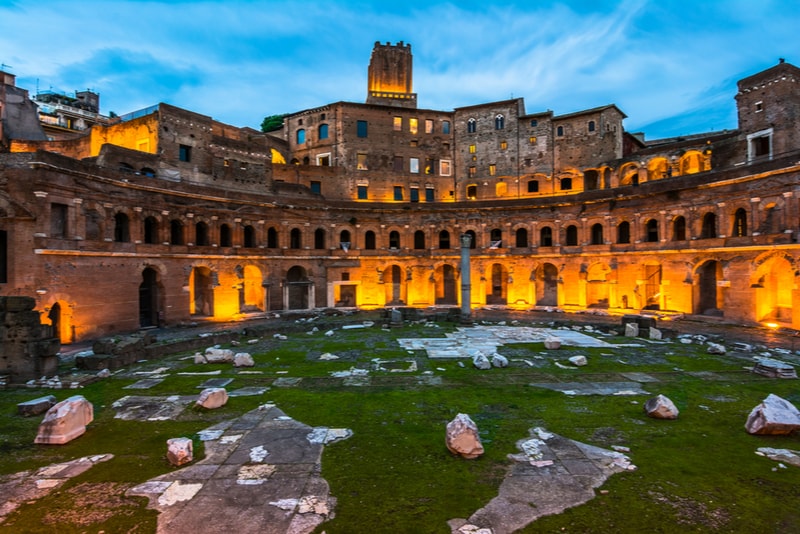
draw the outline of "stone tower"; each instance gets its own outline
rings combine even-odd
[[[371,57],[368,72],[368,91],[367,104],[384,105],[416,109],[417,105],[417,95],[413,93],[412,80],[412,70],[413,62],[410,44],[405,44],[401,41],[396,45],[375,43]]]

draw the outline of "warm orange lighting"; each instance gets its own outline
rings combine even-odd
[[[776,329],[780,326],[776,323],[772,322],[767,322],[769,323],[765,323],[765,326],[772,329]]]

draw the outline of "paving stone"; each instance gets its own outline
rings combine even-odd
[[[165,378],[148,378],[146,379],[141,379],[134,383],[124,387],[123,389],[148,389],[155,386],[161,383]]]
[[[269,391],[269,387],[246,387],[228,392],[228,397],[254,396],[261,395],[267,391]]]
[[[280,387],[292,387],[297,385],[301,382],[302,378],[298,377],[278,377],[273,382],[273,386]]]
[[[212,378],[214,379],[209,379],[197,386],[198,389],[217,388],[223,388],[229,384],[235,379],[231,378]]]

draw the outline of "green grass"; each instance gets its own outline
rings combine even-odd
[[[266,337],[262,344],[236,349],[253,353],[259,374],[240,375],[230,365],[197,365],[184,354],[168,358],[184,372],[222,371],[219,376],[235,378],[229,389],[250,386],[270,386],[277,377],[303,378],[296,387],[273,387],[262,397],[233,397],[225,407],[212,411],[188,409],[176,421],[140,423],[115,420],[111,403],[126,395],[197,395],[197,385],[208,377],[172,375],[150,390],[122,390],[138,378],[129,373],[96,382],[78,390],[6,389],[0,397],[0,473],[9,474],[91,454],[112,453],[115,459],[98,465],[40,501],[26,505],[0,526],[0,532],[57,532],[49,520],[60,510],[69,519],[69,510],[87,506],[79,497],[87,487],[107,487],[107,495],[122,495],[125,488],[174,469],[165,461],[165,442],[169,437],[190,436],[217,422],[240,415],[269,399],[291,417],[313,426],[346,427],[355,432],[350,439],[325,447],[322,472],[338,502],[335,518],[318,528],[330,534],[370,532],[417,533],[448,532],[446,520],[470,515],[494,497],[510,463],[506,455],[516,452],[515,442],[528,436],[528,429],[539,425],[568,438],[603,447],[626,445],[638,470],[612,476],[594,500],[556,516],[540,518],[523,532],[799,532],[800,467],[779,468],[777,463],[754,454],[758,446],[800,450],[800,436],[764,437],[747,435],[743,426],[749,411],[772,392],[800,406],[800,392],[794,380],[770,380],[744,371],[749,355],[710,356],[698,345],[652,344],[615,350],[566,348],[547,352],[541,344],[508,344],[499,351],[514,360],[511,367],[481,372],[451,360],[431,361],[421,353],[409,354],[394,341],[401,337],[442,337],[448,329],[411,326],[395,330],[338,330],[330,339],[323,334],[331,326],[320,323],[318,334],[291,333],[285,342]],[[50,393],[60,400],[78,392],[95,406],[95,419],[85,435],[63,446],[32,445],[41,417],[23,418],[16,415],[16,403]],[[113,515],[88,524],[60,522],[58,532],[154,532],[156,513],[145,509],[143,499],[119,498]],[[643,384],[648,396],[571,396],[529,385],[536,382],[622,381],[626,372],[650,373],[661,381]],[[444,426],[459,412],[468,413],[478,426],[487,453],[470,462],[453,457],[444,446]],[[682,413],[674,422],[646,418],[642,404],[658,392],[670,397]],[[347,387],[329,373],[354,368],[370,369],[371,385]],[[413,374],[374,370],[373,360],[417,360],[419,370]],[[586,355],[590,365],[577,369],[563,369],[553,364],[576,354]],[[418,378],[427,370],[442,378],[441,386],[420,385]],[[164,367],[164,361],[138,364],[126,372]],[[318,361],[326,351],[341,356],[340,360]],[[201,442],[195,438],[195,458],[202,457]],[[609,338],[611,342],[630,342],[625,338]]]

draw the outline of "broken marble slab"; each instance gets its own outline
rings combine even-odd
[[[556,383],[531,383],[530,386],[543,388],[561,392],[568,395],[574,395],[578,396],[585,395],[623,396],[630,395],[646,395],[649,393],[641,388],[641,384],[637,382],[560,382]]]
[[[223,388],[229,384],[235,379],[232,378],[216,378],[212,379],[209,379],[197,386],[198,389]]]

